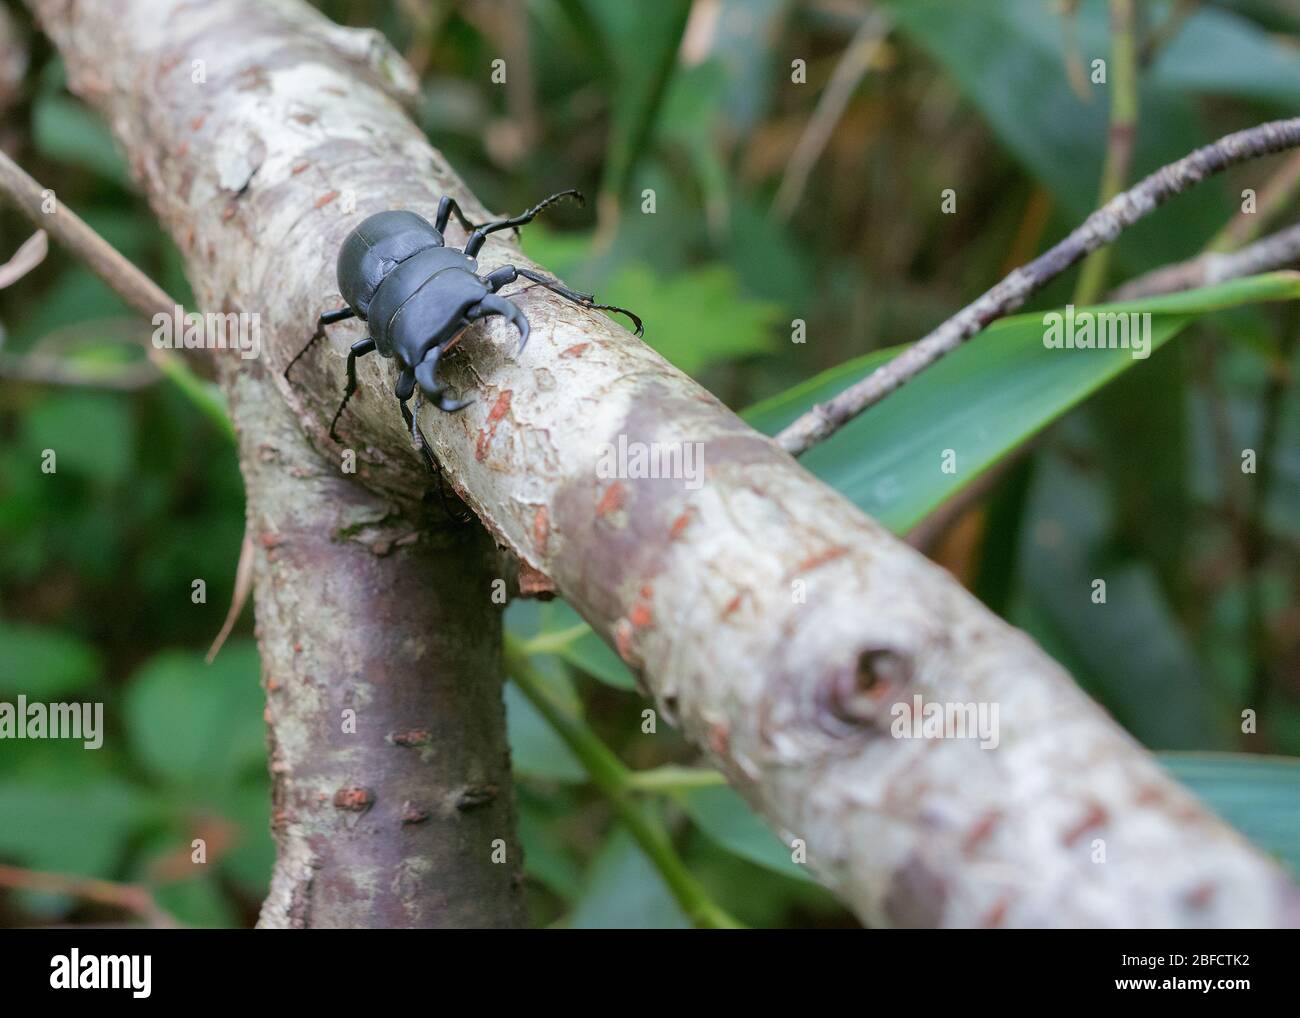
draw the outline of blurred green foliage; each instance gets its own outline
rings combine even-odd
[[[592,213],[564,209],[524,234],[527,252],[575,285],[643,314],[650,344],[770,432],[925,332],[1091,211],[1104,152],[1107,101],[1071,86],[1070,64],[1108,53],[1104,3],[1084,0],[1071,24],[1046,0],[888,0],[895,31],[849,101],[791,217],[770,208],[793,152],[861,16],[852,5],[766,0],[630,4],[615,0],[540,0],[495,4],[320,0],[329,17],[384,30],[422,77],[421,125],[491,209],[516,209],[565,186],[599,196]],[[904,531],[1036,435],[1033,448],[932,552],[992,606],[1033,635],[1139,739],[1153,748],[1300,755],[1300,396],[1273,381],[1296,371],[1295,318],[1273,302],[1295,298],[1295,280],[1278,276],[1176,299],[1156,309],[1156,356],[1044,356],[1040,310],[1000,324],[805,457],[807,466],[894,529]],[[249,614],[211,667],[201,658],[228,606],[244,521],[240,479],[229,437],[167,384],[110,392],[3,381],[0,396],[0,698],[103,700],[108,735],[97,752],[46,742],[0,743],[0,863],[142,884],[182,923],[244,926],[254,920],[273,858],[258,670]],[[630,674],[567,605],[518,602],[507,619],[552,693],[645,783],[638,803],[667,831],[690,871],[730,915],[752,925],[843,925],[853,920],[807,877],[737,795],[700,770],[691,747],[664,726],[647,738]],[[662,877],[589,782],[583,763],[516,687],[507,686],[509,729],[534,916],[543,925],[677,927],[689,922]],[[1280,5],[1245,1],[1202,4],[1144,66],[1135,173],[1145,173],[1216,136],[1300,107],[1300,19]],[[184,301],[189,296],[176,251],[158,229],[103,124],[66,90],[60,61],[37,36],[28,91],[4,124],[3,144],[109,240]],[[139,365],[146,331],[109,290],[60,250],[0,298],[4,356],[56,355],[71,361]],[[1238,755],[1172,755],[1168,765],[1235,824],[1298,867],[1300,764]],[[1242,187],[1262,187],[1275,161],[1253,164],[1200,187],[1122,237],[1114,266],[1126,275],[1196,253],[1236,211]],[[24,891],[0,893],[0,924],[118,918],[85,900]],[[1268,440],[1268,490],[1235,467],[1240,450]],[[30,229],[4,209],[0,248],[12,253]],[[1108,577],[1108,610],[1083,611],[1092,577]],[[1063,305],[1074,279],[1066,276],[1032,306]],[[937,449],[958,449],[956,475],[930,469]],[[1141,4],[1149,31],[1163,25],[1171,4]],[[490,61],[506,57],[508,86],[490,83]],[[940,215],[939,193],[957,189],[958,215]],[[193,839],[207,842],[210,866],[190,864]],[[1244,708],[1258,711],[1258,733],[1240,734]],[[791,83],[793,59],[807,61],[808,84]],[[40,471],[44,450],[57,451],[57,473]],[[791,343],[793,320],[806,323],[806,343]]]

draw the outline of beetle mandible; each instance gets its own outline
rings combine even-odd
[[[373,352],[396,359],[402,368],[394,390],[413,440],[430,460],[416,424],[420,392],[427,394],[441,410],[454,413],[474,401],[449,399],[437,374],[439,359],[465,328],[481,318],[500,314],[519,330],[521,354],[529,338],[530,324],[520,309],[496,291],[523,277],[583,307],[620,312],[632,320],[638,337],[643,331],[641,320],[626,309],[595,303],[593,295],[572,291],[553,278],[508,264],[479,276],[476,256],[491,233],[525,225],[550,204],[571,196],[582,202],[582,194],[572,189],[556,193],[519,215],[476,226],[468,221],[453,198],[443,195],[433,224],[412,211],[385,211],[366,218],[343,241],[337,261],[338,286],[347,306],[320,314],[314,335],[285,368],[285,378],[295,363],[323,334],[326,326],[356,317],[369,325],[369,336],[350,345],[346,366],[347,382],[343,398],[331,422],[330,437],[338,442],[337,423],[357,387],[356,360]],[[447,247],[443,237],[452,214],[470,235],[463,250]],[[406,404],[414,394],[418,397],[415,414]]]

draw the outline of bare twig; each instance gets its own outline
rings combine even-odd
[[[1090,215],[1081,226],[1038,258],[1015,271],[889,363],[797,419],[777,436],[779,446],[797,456],[832,433],[993,322],[1019,308],[1030,296],[1089,253],[1114,240],[1125,229],[1145,217],[1165,201],[1230,166],[1300,145],[1300,117],[1267,123],[1226,136],[1153,173]]]
[[[84,877],[31,870],[0,864],[0,886],[31,891],[66,894],[84,900],[125,910],[135,914],[148,925],[155,928],[176,928],[180,926],[176,919],[159,906],[152,893],[142,886]]]
[[[22,278],[42,263],[48,252],[48,235],[42,230],[38,230],[22,244],[10,259],[0,267],[0,289],[6,288]]]
[[[143,272],[118,252],[57,198],[54,192],[43,187],[5,154],[0,151],[0,188],[37,227],[46,231],[78,257],[103,281],[122,297],[131,307],[150,320],[157,313],[172,314],[177,302]],[[151,360],[171,355],[169,351],[150,349]]]
[[[211,664],[231,633],[252,590],[254,562],[255,558],[252,535],[246,528],[237,565],[235,585],[230,605],[222,626],[205,657],[206,663]]]
[[[122,255],[57,198],[53,191],[44,188],[0,150],[0,192],[8,196],[19,210],[78,257],[132,308],[151,321],[158,315],[173,316],[181,306],[142,271]],[[224,408],[214,395],[211,386],[193,373],[174,350],[148,344],[144,347],[150,360],[196,406],[225,433],[233,437],[233,432]]]
[[[1212,251],[1228,251],[1237,249],[1259,237],[1269,225],[1277,219],[1300,194],[1300,152],[1296,152],[1287,158],[1276,172],[1258,191],[1253,212],[1242,211],[1213,238],[1206,249]]]
[[[859,83],[867,72],[888,35],[890,24],[886,15],[877,8],[867,15],[849,43],[819,100],[814,112],[789,161],[773,205],[776,216],[786,220],[800,201],[808,179]]]
[[[142,361],[124,365],[83,364],[63,358],[32,354],[21,356],[0,352],[0,378],[47,385],[99,389],[123,392],[137,391],[156,382],[160,376],[156,368],[148,362]]]
[[[1237,251],[1229,252],[1208,251],[1187,261],[1159,268],[1134,279],[1115,290],[1110,297],[1116,301],[1127,301],[1190,289],[1300,264],[1300,222]]]

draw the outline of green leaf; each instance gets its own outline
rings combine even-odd
[[[1024,629],[1133,735],[1149,748],[1170,750],[1226,748],[1231,735],[1218,702],[1222,692],[1210,680],[1179,617],[1158,582],[1149,561],[1117,558],[1109,540],[1114,526],[1108,514],[1113,505],[1100,486],[1096,473],[1082,470],[1050,450],[1039,456],[1022,527],[1018,557],[1019,593],[1008,615],[1009,621]],[[1092,603],[1093,581],[1100,576],[1106,580],[1106,603]]]
[[[693,789],[675,796],[698,827],[713,841],[735,854],[770,870],[800,880],[812,880],[806,868],[792,861],[791,850],[781,842],[738,794],[729,787],[720,786]]]
[[[98,680],[102,673],[102,664],[97,651],[73,635],[61,630],[11,623],[0,620],[0,647],[5,648],[0,655],[0,697],[14,697],[21,693],[31,701],[49,702]]]
[[[530,653],[552,653],[589,675],[617,689],[631,691],[635,689],[635,680],[623,662],[586,624],[574,609],[560,599],[547,603],[515,599],[507,611],[506,624],[511,633],[520,638]]]
[[[1125,350],[1060,350],[1044,347],[1044,314],[1036,312],[1000,320],[802,456],[801,463],[894,531],[905,532],[1004,456],[1119,374],[1141,363]],[[1200,315],[1237,305],[1300,298],[1300,274],[1282,271],[1139,302],[1099,306],[1091,310],[1151,311],[1152,349],[1160,347]],[[825,401],[896,353],[898,348],[853,360],[754,407],[744,416],[757,429],[773,434],[817,402]],[[956,472],[947,474],[940,469],[942,455],[950,448],[956,453]]]
[[[504,693],[512,766],[516,773],[544,779],[569,783],[581,783],[587,780],[586,771],[565,744],[526,698],[513,684],[507,684]]]
[[[1036,178],[1044,184],[1072,220],[1079,221],[1095,207],[1108,128],[1108,103],[1104,84],[1089,84],[1089,102],[1075,94],[1068,81],[1065,45],[1070,33],[1058,6],[1037,0],[889,0],[888,9],[905,36],[940,62],[1012,155]],[[1119,243],[1123,262],[1143,269],[1192,255],[1231,213],[1223,192],[1203,187],[1179,197],[1177,214],[1160,214],[1154,224],[1140,224]],[[1133,180],[1183,156],[1209,139],[1187,97],[1149,75],[1144,79],[1140,100],[1141,120],[1136,140]],[[1104,3],[1083,4],[1074,20],[1075,55],[1086,67],[1093,56],[1110,54],[1107,17]],[[939,186],[956,186],[955,179]]]
[[[691,923],[682,912],[662,878],[644,854],[624,831],[619,829],[608,840],[591,867],[585,891],[564,926],[583,929],[690,929]]]
[[[232,905],[213,875],[208,874],[182,881],[163,885],[155,889],[155,898],[161,908],[187,927],[200,928],[235,928],[241,925]]]
[[[126,161],[116,147],[111,134],[104,121],[79,102],[59,94],[45,94],[37,99],[33,112],[33,134],[37,151],[48,158],[88,170],[124,187],[130,187],[130,176]]]
[[[231,641],[209,667],[196,652],[169,651],[155,657],[135,675],[126,697],[125,720],[132,749],[142,764],[159,780],[178,789],[217,791],[264,766],[265,740],[262,716],[264,704],[256,649],[249,641]]]
[[[721,264],[706,265],[672,277],[659,276],[643,265],[634,264],[619,271],[602,290],[602,301],[633,309],[654,309],[646,321],[646,342],[682,371],[694,375],[711,365],[761,353],[771,349],[772,332],[783,313],[774,302],[743,296],[736,272]]]
[[[1300,759],[1228,753],[1178,753],[1160,755],[1159,760],[1177,780],[1192,790],[1215,812],[1260,847],[1278,858],[1296,877],[1300,879]]]
[[[604,25],[609,43],[620,55],[616,65],[619,78],[613,99],[612,123],[601,190],[617,199],[621,198],[636,161],[648,148],[659,116],[665,91],[676,63],[691,4],[688,0],[662,0],[650,5],[600,4],[588,8]]]
[[[1161,52],[1151,70],[1154,80],[1167,89],[1233,97],[1271,103],[1290,111],[1300,104],[1300,66],[1293,48],[1239,16],[1221,9],[1203,6],[1182,27]]]
[[[86,392],[56,392],[46,396],[29,412],[24,423],[24,445],[32,456],[32,469],[39,470],[44,449],[54,451],[56,472],[67,470],[105,484],[123,481],[131,467],[135,451],[135,427],[130,403],[118,396]]]
[[[0,782],[0,856],[31,868],[84,876],[111,877],[130,839],[157,815],[147,796],[140,789],[107,774],[85,774],[80,780],[68,781],[27,774]]]
[[[518,827],[520,840],[523,846],[525,871],[567,902],[577,899],[582,886],[581,872],[573,857],[572,847],[565,836],[564,827],[571,805],[566,796],[541,796],[533,794],[528,784],[521,784],[517,789]]]

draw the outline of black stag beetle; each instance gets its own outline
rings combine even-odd
[[[552,195],[520,215],[475,226],[468,221],[453,198],[442,196],[434,224],[411,211],[386,211],[368,217],[346,236],[337,259],[338,287],[348,306],[321,314],[313,337],[285,368],[285,378],[294,364],[323,334],[326,326],[356,317],[369,324],[369,336],[352,344],[347,359],[347,382],[343,398],[331,422],[330,435],[337,443],[336,424],[357,387],[356,359],[375,351],[397,360],[402,368],[394,390],[409,431],[431,469],[435,468],[418,428],[419,392],[426,394],[442,411],[456,412],[474,401],[449,399],[437,375],[439,360],[464,329],[477,320],[496,314],[504,317],[519,330],[521,354],[529,338],[530,324],[520,309],[496,291],[523,277],[583,307],[619,312],[633,321],[638,337],[643,331],[641,320],[626,309],[595,303],[594,296],[573,291],[552,278],[508,264],[479,276],[476,257],[490,233],[523,226],[552,203],[571,196],[582,202],[582,195],[574,189]],[[444,234],[452,214],[470,234],[463,250],[445,247]],[[415,413],[406,404],[413,394],[418,398]]]

